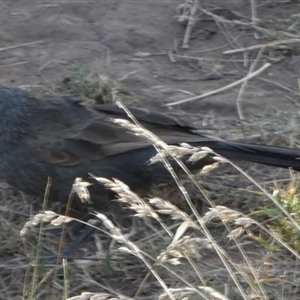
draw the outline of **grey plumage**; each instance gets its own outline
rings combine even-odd
[[[80,177],[90,180],[88,173],[109,178],[114,177],[126,182],[134,191],[147,190],[151,184],[170,180],[170,176],[161,163],[150,165],[146,162],[155,154],[154,148],[142,138],[129,133],[122,128],[108,120],[112,118],[128,118],[123,110],[114,105],[100,105],[88,103],[82,99],[70,96],[62,99],[41,100],[18,88],[0,87],[0,177],[5,179],[13,186],[22,191],[36,196],[43,197],[48,177],[52,178],[50,200],[54,199],[66,202],[75,178]],[[300,150],[294,149],[231,142],[203,136],[195,128],[167,115],[136,108],[129,108],[132,113],[142,125],[158,136],[167,143],[174,144],[185,142],[200,146],[208,146],[221,155],[232,160],[241,160],[300,170]],[[111,194],[98,184],[90,186],[94,207],[100,207],[108,202]],[[195,165],[189,165],[190,168],[199,168],[213,161],[209,158],[205,158],[202,163]]]

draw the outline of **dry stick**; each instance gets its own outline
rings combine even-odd
[[[239,35],[238,35],[234,37],[231,34],[229,30],[228,30],[226,25],[218,20],[214,19],[215,22],[218,27],[230,46],[235,49],[235,48],[240,47],[240,46],[237,41],[238,41]]]
[[[241,100],[244,93],[246,87],[248,83],[248,79],[243,82],[239,92],[238,95],[236,103],[237,107],[238,117],[239,115],[240,120],[244,120],[245,118],[242,109],[241,104]],[[252,74],[253,74],[255,67],[256,69],[257,64],[262,56],[263,53],[265,49],[265,47],[262,47],[259,52],[255,60],[251,66],[247,75],[248,76]]]
[[[234,20],[228,20],[224,18],[214,14],[207,10],[200,7],[200,10],[204,13],[216,20],[220,22],[228,23],[236,25],[247,26],[245,27],[250,27],[260,32],[265,33],[274,33],[281,34],[288,37],[296,39],[299,39],[300,37],[299,35],[296,35],[288,33],[283,31],[279,31],[269,30],[265,28],[253,25],[252,22],[250,23]]]
[[[172,106],[196,100],[199,100],[210,96],[226,90],[236,86],[243,82],[247,80],[249,80],[258,75],[264,71],[272,65],[271,63],[265,63],[261,68],[250,74],[246,76],[241,79],[234,82],[221,88],[217,89],[213,91],[208,92],[204,94],[195,96],[187,99],[177,101],[166,104],[165,106]]]
[[[27,62],[29,61],[25,61],[21,62],[18,62],[9,64],[1,65],[0,64],[0,68],[3,68],[8,67],[21,65],[29,63]]]
[[[255,50],[264,47],[275,47],[279,45],[286,44],[300,43],[300,39],[287,39],[283,40],[275,41],[269,43],[253,45],[253,46],[238,49],[228,50],[223,52],[224,55],[239,53],[241,52]]]
[[[51,64],[54,63],[66,65],[67,63],[63,61],[59,60],[57,60],[53,59],[55,60],[50,60],[48,61],[44,64],[38,68],[37,73],[39,75],[41,75],[42,71]]]
[[[254,0],[250,0],[251,6],[251,15],[252,23],[255,27],[257,23],[256,3],[256,1]]]
[[[256,77],[262,81],[266,82],[275,86],[281,89],[289,92],[293,94],[294,95],[300,96],[298,95],[300,95],[299,91],[294,90],[293,88],[285,84],[283,84],[279,82],[277,82],[273,80],[269,80],[265,78],[259,77],[260,76]]]
[[[44,42],[42,41],[44,40],[39,40],[41,41],[38,41],[26,43],[21,44],[7,47],[1,48],[0,47],[0,52],[13,49],[17,48],[22,47],[28,46],[40,43]]]
[[[218,19],[214,18],[214,21],[229,44],[233,49],[239,48],[241,47],[239,43],[238,42],[239,35],[235,36],[232,36],[231,32],[229,31],[227,26],[225,25],[228,23],[221,22]],[[246,61],[244,57],[244,65]]]
[[[244,63],[243,64],[244,68],[247,68],[249,63],[249,52],[245,51],[244,53],[243,51],[243,59]]]
[[[199,5],[198,0],[194,0],[193,6],[192,6],[190,10],[190,14],[188,23],[185,34],[183,41],[182,49],[188,49],[189,47],[189,41],[191,32],[193,27],[195,23],[195,16]]]

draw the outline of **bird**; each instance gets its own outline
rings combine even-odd
[[[0,86],[0,179],[6,180],[11,186],[27,194],[43,198],[49,177],[51,180],[49,201],[67,202],[75,179],[79,178],[92,183],[88,188],[91,195],[91,204],[94,209],[109,210],[110,204],[114,194],[99,183],[94,181],[89,174],[110,179],[116,178],[128,185],[133,191],[138,193],[148,191],[151,186],[160,183],[168,182],[173,179],[162,163],[149,164],[149,160],[157,153],[155,147],[143,137],[132,134],[127,129],[112,121],[112,119],[119,119],[130,120],[126,112],[115,104],[98,104],[87,100],[79,96],[69,95],[58,98],[43,100],[20,88]],[[291,168],[300,172],[300,149],[287,148],[229,141],[203,135],[197,128],[183,121],[166,114],[128,106],[129,111],[143,127],[152,132],[168,145],[178,145],[182,143],[188,143],[194,146],[209,147],[216,153],[232,161],[244,161],[285,168]],[[213,155],[209,155],[196,164],[185,162],[190,169],[199,169],[214,162]],[[172,161],[172,166],[179,170],[178,164]],[[77,204],[82,205],[79,199]]]

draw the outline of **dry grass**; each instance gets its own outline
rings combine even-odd
[[[299,299],[299,213],[298,176],[287,171],[250,164],[243,164],[243,170],[221,159],[217,168],[198,175],[202,185],[193,186],[194,175],[186,181],[173,176],[178,189],[169,189],[162,195],[143,200],[119,180],[96,179],[118,193],[118,199],[135,217],[131,230],[113,222],[99,212],[94,213],[102,224],[97,230],[94,242],[87,243],[75,254],[81,259],[65,260],[54,265],[47,265],[41,258],[41,250],[46,248],[55,253],[63,246],[55,234],[48,233],[48,227],[64,224],[69,219],[51,212],[44,212],[34,216],[26,198],[5,187],[1,187],[0,278],[0,299],[126,299]],[[254,116],[238,124],[229,124],[227,120],[214,118],[206,119],[212,129],[208,133],[225,137],[248,140],[294,147],[299,146],[299,114],[286,114],[279,111],[273,115]],[[59,92],[77,93],[100,102],[114,102],[125,95],[131,104],[133,99],[125,93],[118,93],[122,89],[108,77],[90,75],[78,67],[74,76],[66,79]],[[248,26],[254,31],[269,35],[273,43],[255,45],[249,49],[240,48],[236,50],[245,52],[266,47],[270,50],[264,55],[270,62],[271,54],[288,55],[295,49],[286,45],[286,37],[292,37],[282,32],[266,31],[256,25],[254,9],[252,15],[253,22],[230,22],[214,14],[214,10],[201,8],[201,12],[214,19],[229,41],[231,37],[227,26]],[[157,148],[166,164],[170,155],[176,156],[188,152],[197,160],[210,149],[195,149],[184,144],[179,148],[170,148],[150,133],[138,127],[122,123],[149,139]],[[189,11],[194,1],[185,1],[184,13],[179,12],[184,18]],[[21,239],[19,233],[25,224],[26,231]],[[283,43],[285,52],[279,52]],[[79,190],[85,195],[84,189],[81,185]],[[245,54],[245,65],[249,61]],[[47,225],[40,223],[46,221],[51,223]],[[184,41],[188,44],[188,35]]]
[[[123,87],[122,87],[120,83],[115,80],[111,78],[106,74],[96,74],[90,73],[81,66],[79,65],[72,65],[70,69],[71,76],[63,79],[60,89],[63,92],[69,94],[75,94],[80,95],[93,100],[100,104],[109,103],[115,103],[119,98],[128,105],[135,103],[134,96]]]
[[[286,208],[282,204],[282,199],[297,199],[290,196],[297,197],[295,175],[289,179],[292,183],[285,191],[278,186],[276,197],[272,196],[273,184],[264,184],[264,189],[260,190],[254,186],[262,187],[262,180],[258,183],[241,170],[236,170],[222,159],[221,167],[200,176],[206,187],[200,190],[196,188],[190,193],[183,193],[182,201],[186,201],[193,214],[189,214],[172,204],[172,199],[163,199],[159,197],[144,199],[135,194],[125,185],[117,180],[97,179],[118,194],[118,201],[129,208],[135,219],[133,230],[135,234],[131,234],[119,225],[117,226],[105,216],[99,213],[94,213],[102,224],[96,237],[95,243],[84,244],[77,255],[83,258],[68,262],[64,260],[56,265],[46,265],[40,260],[39,253],[46,243],[54,253],[53,243],[59,239],[38,234],[38,249],[34,252],[24,247],[16,257],[17,243],[11,249],[15,257],[9,257],[2,248],[2,253],[7,259],[1,263],[2,271],[2,293],[7,298],[16,298],[16,291],[23,295],[23,299],[116,299],[266,299],[273,297],[280,299],[297,299],[299,276],[297,269],[299,255],[294,249],[294,239],[289,239],[278,230],[287,228],[286,223],[279,225],[266,215],[271,207],[283,216]],[[56,226],[67,219],[49,211],[34,217],[26,226],[27,230],[46,220]],[[189,151],[197,158],[195,149],[184,145],[176,151],[166,152],[165,145],[150,134],[150,138],[159,149],[166,160],[169,155],[180,155]],[[188,198],[197,193],[196,201],[213,195],[213,202],[203,207],[203,214],[194,207],[194,200]],[[260,166],[248,171],[258,177],[264,173]],[[264,217],[248,209],[255,207],[266,209]],[[248,206],[242,207],[237,200],[237,206],[232,200],[233,196],[247,202]],[[132,129],[142,135],[143,129],[130,125]],[[294,221],[300,216],[297,209],[292,215]],[[181,191],[185,191],[186,185],[179,180]],[[200,158],[209,149],[200,149]],[[289,222],[297,235],[296,226]],[[14,198],[10,204],[20,203]],[[26,239],[26,245],[30,247],[30,239]],[[270,198],[280,205],[275,207]],[[149,137],[149,132],[145,131],[144,136]],[[234,185],[231,179],[239,182]],[[279,193],[281,201],[276,198]],[[3,286],[11,286],[4,290]],[[220,180],[223,186],[220,190]],[[282,187],[288,185],[283,182]],[[42,225],[43,232],[46,225]]]
[[[288,199],[297,203],[297,180],[286,171],[261,166],[245,165],[247,173],[228,164],[226,160],[217,159],[217,170],[209,168],[198,175],[202,184],[192,188],[194,177],[187,172],[190,178],[182,181],[173,174],[177,189],[167,189],[167,199],[158,196],[143,200],[118,180],[97,179],[117,193],[119,202],[128,207],[135,218],[134,226],[130,232],[119,224],[115,225],[104,215],[95,213],[103,225],[98,228],[94,243],[87,243],[75,254],[82,258],[69,261],[64,260],[55,265],[47,265],[41,258],[42,248],[57,254],[64,245],[47,228],[61,225],[70,219],[52,212],[44,212],[34,216],[27,222],[32,210],[22,195],[11,195],[10,189],[2,189],[1,223],[3,228],[1,240],[5,241],[0,248],[1,256],[5,258],[1,263],[1,291],[4,298],[14,298],[21,295],[23,299],[131,299],[266,299],[271,297],[297,299],[299,275],[297,270],[298,258],[298,228],[286,218],[278,225],[274,219],[270,220],[270,209],[285,217],[283,200]],[[275,115],[260,117],[243,123],[243,134],[254,140],[293,146],[298,144],[297,132],[299,117],[279,112]],[[176,158],[189,153],[193,159],[200,159],[211,151],[205,148],[197,149],[184,144],[179,147],[169,147],[151,133],[136,125],[118,120],[119,124],[148,139],[156,146],[160,156],[153,158],[153,162],[163,159],[167,165],[169,155]],[[210,122],[211,134],[218,135],[218,131],[229,125],[226,120],[212,118]],[[78,180],[73,191],[86,196],[86,184]],[[232,130],[227,131],[228,135],[243,139],[243,135],[236,131],[236,124],[232,124]],[[299,213],[298,206],[292,212],[292,220],[298,221]],[[286,229],[293,230],[293,237],[284,235]],[[18,234],[24,224],[22,241]],[[279,178],[277,186],[272,182]],[[272,196],[274,189],[277,194]]]
[[[298,203],[297,185],[298,179],[287,171],[261,166],[245,165],[247,172],[229,165],[226,160],[218,159],[218,167],[199,174],[202,184],[192,188],[192,179],[182,180],[175,176],[174,181],[179,185],[179,189],[168,190],[168,199],[156,196],[145,200],[135,194],[125,185],[117,180],[97,179],[119,194],[118,201],[129,208],[136,218],[131,232],[119,225],[114,224],[102,214],[95,213],[102,223],[94,242],[85,244],[75,255],[82,258],[71,261],[64,260],[55,265],[48,265],[41,259],[41,250],[46,249],[56,254],[63,245],[57,236],[47,232],[48,227],[61,225],[70,220],[53,212],[46,212],[33,216],[27,223],[31,208],[21,194],[11,195],[10,189],[2,189],[1,224],[9,231],[1,231],[3,243],[1,247],[1,290],[3,297],[13,299],[22,294],[22,299],[131,299],[266,299],[273,297],[280,299],[297,299],[299,278],[298,265],[298,230],[296,225],[289,222],[284,210],[297,222],[299,218],[298,205],[292,212],[281,203],[288,200],[292,203]],[[262,136],[264,140],[279,144],[298,145],[298,140],[295,134],[300,119],[279,112],[273,118],[265,117],[260,123],[254,120],[245,126],[246,134],[252,139]],[[194,159],[200,159],[211,150],[205,148],[197,149],[184,144],[179,147],[168,147],[151,133],[133,124],[121,122],[135,133],[149,139],[157,148],[160,154],[152,161],[168,160],[169,156],[176,157],[190,153]],[[73,191],[86,195],[84,182],[78,181]],[[270,208],[285,219],[279,225],[273,217],[270,221]],[[214,119],[213,128],[223,128],[227,121]],[[19,234],[24,223],[26,231],[22,243]],[[268,133],[284,130],[288,134],[277,136]],[[234,123],[233,129],[227,134],[238,137]],[[285,235],[285,229],[293,230],[293,237]],[[51,222],[47,226],[40,222]],[[37,226],[42,226],[37,230],[33,230]],[[179,198],[178,191],[183,192]],[[274,185],[276,177],[278,184]],[[276,190],[276,196],[271,194]]]

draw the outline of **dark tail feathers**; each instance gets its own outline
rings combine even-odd
[[[194,143],[198,146],[205,146],[211,148],[215,152],[228,159],[234,161],[244,161],[258,163],[266,165],[285,168],[291,168],[295,170],[300,171],[300,149],[296,149],[252,144],[240,143],[218,140],[207,140],[205,142],[201,141]]]

